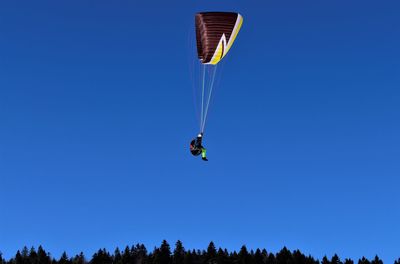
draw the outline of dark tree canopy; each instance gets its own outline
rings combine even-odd
[[[292,251],[285,247],[275,254],[267,251],[266,249],[248,249],[244,244],[238,252],[234,251],[230,252],[226,249],[219,248],[211,241],[206,249],[185,249],[182,242],[179,240],[175,243],[175,247],[172,252],[168,242],[164,239],[159,247],[155,247],[153,251],[149,252],[143,244],[137,244],[130,247],[126,246],[122,251],[118,247],[110,252],[105,249],[100,249],[89,259],[85,258],[83,251],[71,258],[65,251],[58,259],[53,257],[40,246],[36,249],[32,246],[29,250],[26,246],[16,252],[15,256],[8,260],[4,259],[3,255],[0,250],[0,264],[321,264],[355,264],[353,260],[347,258],[342,261],[338,255],[334,254],[330,259],[325,255],[321,260],[315,259],[311,256],[306,256],[299,249]],[[383,264],[383,261],[376,255],[371,261],[364,257],[356,261],[359,264]],[[400,264],[400,258],[393,262],[396,264]]]

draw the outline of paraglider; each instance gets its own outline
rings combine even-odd
[[[199,134],[198,134],[197,138],[192,140],[190,144],[190,150],[192,154],[192,155],[197,156],[201,154],[202,158],[202,160],[207,161],[208,161],[207,157],[206,156],[206,150],[202,145],[202,138],[203,134],[201,133]]]
[[[199,90],[201,89],[201,96],[200,127],[200,131],[197,137],[190,142],[190,152],[195,156],[202,155],[202,160],[209,161],[206,157],[206,150],[202,145],[203,135],[205,128],[211,97],[215,82],[218,63],[226,56],[237,36],[243,22],[243,18],[239,13],[227,12],[203,12],[195,14],[195,25],[196,37],[197,55],[201,69],[200,85]]]

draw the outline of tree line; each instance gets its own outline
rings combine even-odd
[[[160,247],[155,247],[153,251],[149,252],[143,244],[137,244],[131,247],[127,246],[122,250],[116,248],[112,254],[105,249],[100,249],[89,259],[85,257],[83,252],[70,258],[65,251],[59,259],[54,258],[40,246],[37,250],[33,247],[29,249],[25,246],[22,250],[18,250],[15,256],[8,260],[5,260],[0,251],[0,264],[355,264],[353,260],[348,258],[341,260],[336,254],[329,259],[326,255],[320,260],[314,258],[310,255],[306,256],[298,250],[290,251],[285,247],[275,254],[263,249],[249,250],[243,245],[239,251],[229,252],[227,249],[217,248],[213,242],[210,242],[206,250],[186,250],[183,246],[182,242],[178,240],[175,244],[173,251],[167,241],[163,240]],[[363,257],[355,263],[362,264],[384,264],[376,255],[375,258],[370,260]],[[400,258],[393,263],[400,264]]]

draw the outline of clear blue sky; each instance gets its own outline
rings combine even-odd
[[[172,245],[179,238],[186,248],[205,248],[212,239],[219,246],[234,250],[245,244],[250,248],[263,247],[272,252],[286,246],[320,258],[337,252],[343,258],[373,257],[376,253],[390,263],[399,256],[400,218],[400,1],[247,1],[187,1],[0,1],[0,249],[8,259],[21,247],[41,244],[56,257],[65,249],[71,255],[83,250],[88,256],[101,247],[112,249],[141,241],[150,249],[166,238]],[[188,143],[197,132],[188,64],[188,36],[193,27],[193,16],[196,11],[239,11],[244,17],[243,28],[225,62],[222,78],[212,105],[205,141],[210,161],[206,163],[188,153]]]

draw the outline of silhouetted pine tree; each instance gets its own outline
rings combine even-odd
[[[146,247],[142,244],[136,244],[136,246],[133,246],[131,249],[131,254],[134,260],[134,264],[147,264],[148,260],[148,256]]]
[[[85,264],[87,263],[84,256],[83,252],[80,252],[80,254],[75,256],[75,257],[72,258],[72,264]]]
[[[11,262],[15,264],[23,264],[22,256],[19,250],[18,250],[14,259],[11,259],[10,263]]]
[[[394,264],[400,264],[400,258],[396,260],[395,260]]]
[[[58,259],[58,264],[72,264],[72,260],[69,259],[66,252],[64,251],[61,256],[59,260]]]
[[[46,252],[45,251],[42,247],[43,246],[39,246],[38,248],[37,255],[38,263],[41,264],[51,264],[51,259],[50,255]]]
[[[276,264],[277,262],[275,255],[271,253],[269,253],[267,258],[266,260],[266,264]]]
[[[28,260],[30,264],[38,264],[38,256],[36,251],[34,247],[30,247],[32,248],[29,251],[29,253]]]
[[[293,262],[296,263],[300,264],[304,264],[306,263],[306,259],[305,255],[300,252],[299,250],[295,250],[295,252],[294,250],[292,254]]]
[[[105,250],[107,249],[101,249],[96,253],[94,254],[91,261],[90,260],[90,264],[112,264],[113,262],[113,260],[110,254]],[[61,264],[63,263],[58,263]]]
[[[276,258],[277,264],[289,264],[293,263],[292,255],[290,251],[285,247],[281,249],[281,251],[276,254]]]
[[[245,245],[243,245],[240,250],[238,254],[238,258],[239,264],[252,264],[251,257],[251,255],[249,254]]]
[[[21,254],[23,262],[23,264],[29,264],[29,251],[27,247],[26,246],[22,249]]]
[[[171,254],[170,247],[166,240],[163,240],[160,249],[156,248],[153,253],[153,258],[152,263],[155,264],[171,264]]]
[[[29,264],[29,252],[27,246],[23,247],[22,251],[20,251],[18,250],[15,257],[11,262],[13,262],[13,264]]]
[[[319,261],[315,259],[310,255],[306,258],[306,264],[319,264]]]
[[[113,259],[113,263],[116,264],[122,264],[122,257],[121,252],[119,248],[120,247],[117,247],[114,252]]]
[[[27,259],[29,254],[29,251],[27,247],[25,246],[24,246],[21,252],[21,254],[22,258],[23,258]]]
[[[216,258],[216,262],[219,264],[229,264],[229,254],[226,249],[224,250],[221,248],[219,248],[217,252]]]
[[[211,241],[208,246],[206,251],[205,254],[200,254],[202,255],[203,263],[206,264],[216,264],[217,251],[214,243]]]
[[[354,261],[352,259],[346,258],[344,262],[344,264],[354,264]]]
[[[254,264],[264,264],[264,257],[260,249],[258,248],[257,248],[254,254]]]
[[[5,260],[3,258],[2,252],[0,252],[0,264],[5,264]]]
[[[344,263],[340,261],[340,259],[336,253],[331,259],[331,263],[334,264],[342,264]]]
[[[331,264],[327,257],[325,256],[324,256],[321,262],[321,264]]]
[[[186,253],[182,243],[180,240],[178,240],[175,245],[175,250],[174,248],[172,263],[175,264],[184,264],[185,253]]]
[[[163,239],[160,249],[160,263],[158,264],[171,264],[171,253],[170,246],[165,239],[164,241]]]
[[[266,249],[262,249],[261,253],[263,257],[263,262],[266,263],[267,263],[268,259],[268,255],[269,255]]]
[[[133,258],[131,255],[131,252],[129,247],[127,245],[122,253],[121,264],[132,264],[134,263]]]
[[[379,258],[376,254],[375,257],[371,262],[371,264],[383,264],[383,261],[379,259]]]
[[[358,263],[359,264],[370,264],[370,261],[364,257],[361,257],[363,258],[359,260]]]

